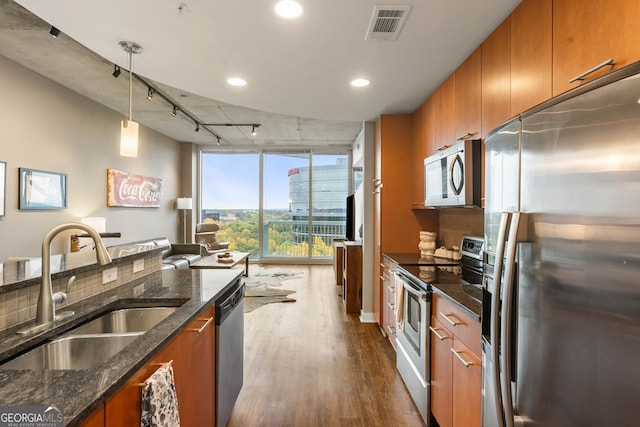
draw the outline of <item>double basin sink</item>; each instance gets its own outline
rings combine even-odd
[[[88,369],[99,365],[119,352],[141,335],[159,323],[178,309],[178,306],[122,308],[109,311],[56,337],[1,365],[0,369],[51,370],[75,370]]]

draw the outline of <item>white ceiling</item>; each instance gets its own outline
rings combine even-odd
[[[38,18],[32,16],[10,0],[0,0],[0,53],[123,114],[128,110],[128,83],[125,71],[119,79],[112,78],[113,63],[128,69],[128,55],[117,44],[125,39],[143,46],[144,52],[134,56],[133,71],[150,82],[202,123],[261,123],[258,135],[252,138],[249,127],[211,127],[226,145],[256,145],[305,146],[350,145],[359,132],[362,121],[374,120],[382,113],[412,113],[433,91],[517,5],[520,0],[432,0],[386,1],[380,4],[412,5],[412,10],[396,41],[366,41],[365,37],[376,1],[368,0],[300,0],[304,8],[304,15],[296,20],[284,20],[273,13],[274,0],[135,0],[86,1],[70,0],[16,0]],[[214,144],[216,139],[205,131],[194,132],[194,122],[186,117],[168,119],[171,107],[160,100],[145,101],[147,86],[136,81],[134,85],[134,119],[180,141]],[[246,79],[247,86],[239,88],[226,85],[227,77],[238,75]],[[370,87],[356,89],[348,85],[357,76],[371,80]],[[56,40],[48,35],[51,24],[64,33]]]

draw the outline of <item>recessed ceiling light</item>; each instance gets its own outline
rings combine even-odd
[[[245,86],[247,83],[247,81],[241,78],[236,77],[232,77],[232,78],[227,79],[227,83],[233,86]]]
[[[290,19],[296,18],[302,15],[303,11],[302,6],[298,2],[291,0],[282,0],[277,3],[274,8],[275,13],[279,16],[283,18]]]
[[[365,87],[369,85],[370,83],[370,81],[366,79],[362,78],[358,78],[351,81],[351,86],[356,87]]]

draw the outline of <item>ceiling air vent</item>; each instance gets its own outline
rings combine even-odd
[[[365,40],[396,40],[401,31],[411,9],[411,6],[400,6],[396,5],[390,6],[379,6],[374,7],[372,18],[366,35]]]

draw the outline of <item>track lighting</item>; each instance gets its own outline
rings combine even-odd
[[[199,118],[193,115],[187,110],[183,109],[180,104],[157,88],[149,81],[138,75],[131,73],[130,76],[130,84],[134,78],[138,81],[145,87],[147,87],[147,100],[151,101],[154,98],[160,98],[160,100],[165,102],[172,107],[171,117],[176,118],[178,111],[194,124],[195,128],[194,127],[195,132],[199,132],[201,127],[204,126],[204,131],[217,138],[217,144],[220,145],[220,136],[215,132],[208,128],[206,124],[202,122]],[[132,53],[138,53],[142,52],[142,48],[136,44],[132,44],[134,49]],[[115,69],[117,73],[114,70],[114,77],[120,74],[120,67],[114,64]],[[123,49],[128,51],[128,42],[121,42],[121,46]],[[260,126],[260,124],[247,124],[243,126],[255,126],[256,128]],[[227,126],[239,126],[235,124],[227,124]],[[129,123],[137,125],[138,124],[130,120]],[[130,70],[132,69],[132,65],[130,63]],[[132,91],[130,87],[130,97]]]
[[[118,78],[121,73],[121,70],[119,66],[115,64],[114,65],[114,72],[112,74],[114,78]]]
[[[127,52],[129,57],[129,110],[128,119],[121,122],[121,131],[120,154],[121,156],[130,157],[137,157],[138,149],[138,132],[139,124],[132,119],[133,70],[132,72],[133,64],[132,57],[134,53],[136,54],[142,52],[142,47],[133,42],[121,41],[119,44],[121,48]],[[120,74],[120,69],[116,64],[116,71],[114,71],[114,77]]]
[[[51,35],[55,38],[57,38],[59,36],[60,32],[60,30],[53,26],[51,26],[49,33]]]

